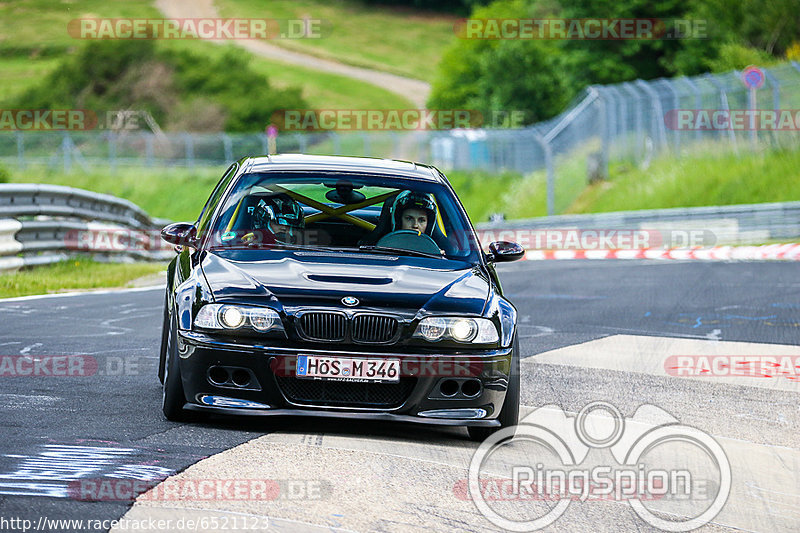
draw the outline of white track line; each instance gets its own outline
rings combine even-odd
[[[152,286],[132,288],[102,289],[82,291],[69,292],[39,295],[33,295],[0,299],[0,303],[9,302],[33,300],[37,299],[58,298],[89,295],[100,295],[116,293],[139,292],[150,291],[158,289],[163,290],[165,285],[152,285]]]

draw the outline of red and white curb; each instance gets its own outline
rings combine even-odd
[[[781,244],[754,246],[731,246],[676,248],[668,249],[658,248],[603,250],[526,250],[525,260],[582,259],[638,259],[693,260],[785,260],[800,261],[800,244],[792,243],[790,244]]]

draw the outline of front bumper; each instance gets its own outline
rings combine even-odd
[[[224,340],[201,333],[178,330],[178,347],[180,372],[188,409],[236,415],[279,416],[310,416],[422,423],[421,424],[498,427],[497,418],[506,395],[512,354],[512,348],[465,353],[396,353],[344,350],[341,346],[300,348],[276,347],[263,344]],[[385,384],[320,381],[296,378],[294,371],[297,355],[379,359],[401,359],[401,384]],[[230,377],[235,372],[239,379],[223,380],[226,371]]]

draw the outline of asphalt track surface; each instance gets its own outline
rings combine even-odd
[[[163,290],[154,289],[0,301],[0,356],[89,356],[98,363],[92,376],[0,376],[0,531],[16,530],[1,519],[24,518],[36,524],[42,519],[117,519],[129,511],[131,501],[80,501],[70,489],[77,480],[127,477],[153,481],[179,472],[199,461],[260,437],[294,445],[294,449],[330,441],[333,449],[376,448],[391,442],[393,456],[423,457],[428,446],[433,455],[474,449],[462,429],[322,420],[215,418],[200,424],[168,423],[160,412],[161,388],[156,376]],[[644,403],[658,406],[686,423],[729,442],[781,448],[794,455],[774,473],[786,476],[794,486],[771,487],[782,494],[782,507],[766,498],[745,517],[706,526],[706,530],[793,531],[800,529],[798,470],[800,395],[795,387],[774,388],[673,378],[642,372],[605,368],[600,364],[557,364],[558,350],[605,339],[654,338],[732,341],[798,346],[800,338],[800,280],[793,262],[666,262],[629,260],[522,262],[501,266],[503,289],[518,308],[523,365],[522,404],[533,408],[553,404],[573,414],[593,400],[609,401],[628,416]],[[405,488],[409,499],[403,520],[374,508],[349,521],[343,511],[359,513],[353,502],[337,501],[336,489],[328,494],[326,504],[305,512],[302,502],[290,502],[283,530],[338,526],[358,530],[500,530],[484,519],[469,502],[457,510],[437,512],[427,500],[413,501],[415,490],[421,495],[438,486],[428,473],[419,479],[409,478]],[[598,530],[655,530],[634,516],[627,507],[587,505],[573,507],[548,529],[561,531]],[[753,489],[745,471],[731,458],[735,482]],[[379,479],[368,480],[362,489],[380,495]],[[292,464],[292,447],[273,457]],[[300,465],[290,473],[312,476],[314,472]],[[539,364],[536,354],[556,354]],[[336,455],[308,460],[335,461]]]

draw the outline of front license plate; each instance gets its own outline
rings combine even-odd
[[[365,381],[398,382],[400,371],[400,359],[356,359],[323,357],[302,355],[297,358],[296,376],[300,378],[313,378],[344,381]]]

